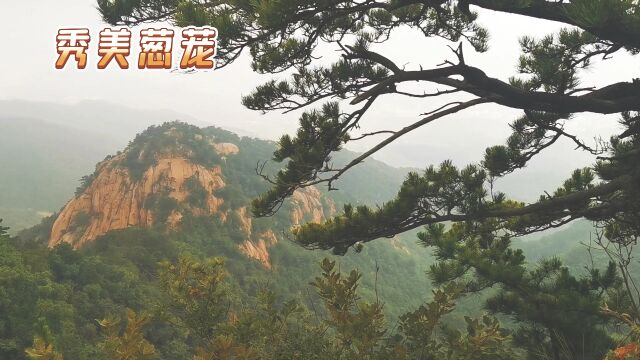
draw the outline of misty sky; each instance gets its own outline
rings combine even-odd
[[[247,57],[221,70],[188,74],[172,73],[166,70],[139,70],[134,66],[128,70],[112,69],[99,71],[95,69],[97,61],[97,33],[104,27],[95,8],[95,0],[20,0],[0,3],[0,22],[3,32],[0,41],[2,48],[0,59],[0,100],[18,99],[71,104],[84,100],[102,100],[142,109],[170,109],[187,114],[204,122],[264,138],[275,139],[284,132],[295,131],[300,112],[284,115],[278,113],[262,114],[245,109],[240,103],[240,97],[272,76],[252,74]],[[509,132],[508,124],[519,112],[491,105],[485,105],[442,119],[407,136],[377,157],[397,165],[423,166],[427,162],[440,161],[452,156],[461,163],[479,160],[486,146],[503,142]],[[467,63],[484,69],[489,75],[505,80],[514,73],[519,53],[517,39],[524,34],[540,36],[558,29],[558,24],[511,15],[481,11],[480,22],[489,28],[491,35],[490,52],[476,55],[467,45]],[[453,56],[442,40],[428,40],[409,30],[397,31],[389,43],[374,49],[379,50],[399,64],[406,64],[407,68],[432,67]],[[419,114],[431,110],[455,98],[424,100],[389,96],[381,100],[366,117],[362,131],[397,129],[419,119]],[[70,66],[63,70],[55,70],[55,37],[58,27],[88,27],[92,32],[93,38],[87,69],[80,71]],[[592,68],[583,78],[583,86],[600,86],[628,79],[637,69],[637,64],[626,54]],[[590,158],[584,154],[568,152],[572,145],[565,143],[548,152],[531,165],[530,171],[545,171],[544,160],[551,160],[554,167],[569,170],[590,162]],[[567,128],[588,140],[599,134],[609,134],[617,128],[615,118],[581,114],[567,124]],[[350,147],[355,150],[364,150],[373,143],[364,141]],[[323,51],[326,62],[336,56],[335,52],[328,48]],[[134,65],[137,50],[135,46],[129,59]],[[137,43],[135,29],[133,44]]]

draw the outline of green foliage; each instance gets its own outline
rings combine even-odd
[[[230,319],[225,326],[224,332],[238,343],[243,345],[255,358],[264,359],[328,359],[335,355],[330,341],[325,334],[326,328],[315,323],[308,310],[296,300],[279,301],[277,295],[267,288],[263,288],[258,293],[254,304],[248,304],[238,310],[238,314],[231,314]]]
[[[165,223],[173,211],[177,210],[179,207],[177,200],[169,196],[169,192],[167,191],[150,194],[145,200],[143,205],[145,209],[151,210],[155,220],[159,223]]]
[[[584,0],[575,2],[573,7],[569,9],[569,15],[578,22],[579,26],[590,27],[603,27],[614,23],[618,23],[623,26],[628,28],[632,31],[636,31],[640,30],[640,8],[637,2],[632,0]],[[629,50],[636,51],[638,48]]]
[[[184,359],[196,355],[201,358],[238,357],[245,356],[258,359],[348,359],[358,351],[345,348],[342,341],[348,337],[357,337],[360,350],[372,346],[376,349],[376,356],[388,356],[391,345],[376,332],[385,330],[381,303],[364,306],[366,302],[351,303],[350,310],[333,314],[350,314],[343,323],[341,316],[331,316],[332,308],[319,309],[317,299],[328,300],[346,290],[361,292],[350,295],[350,299],[370,298],[374,283],[357,284],[332,271],[342,281],[323,287],[326,298],[303,296],[304,301],[296,300],[305,279],[304,272],[297,281],[287,273],[269,273],[237,251],[236,245],[222,240],[225,228],[208,221],[191,219],[192,234],[176,238],[160,231],[136,229],[111,232],[77,252],[66,244],[49,251],[27,242],[18,249],[3,251],[3,261],[11,261],[13,254],[30,266],[24,270],[12,263],[12,271],[23,271],[25,279],[33,278],[32,295],[11,292],[18,289],[25,290],[23,283],[3,284],[3,290],[11,299],[10,305],[24,307],[24,311],[3,312],[2,322],[12,321],[24,331],[20,332],[15,328],[5,328],[15,344],[10,357],[20,359],[26,348],[46,352],[50,344],[65,358],[80,359],[107,359],[120,358],[108,349],[122,349],[118,354],[139,353],[152,344],[159,359]],[[138,313],[151,314],[147,322],[131,321],[133,328],[115,326],[117,316],[102,325],[115,324],[106,334],[106,343],[101,334],[105,333],[94,320],[113,314],[123,314],[133,308]],[[299,259],[301,265],[295,265],[295,256],[274,251],[272,262],[290,261],[288,265],[306,269],[316,258]],[[202,259],[178,255],[186,251],[201,254],[226,254],[230,276],[226,276],[220,258]],[[51,337],[47,338],[31,326],[38,321],[44,321],[51,329]],[[383,294],[393,279],[380,274],[378,286]],[[385,256],[383,252],[371,253],[373,249],[366,248],[360,256]],[[383,269],[397,270],[407,263],[388,263]],[[31,343],[34,336],[41,336],[46,342],[35,344]],[[360,335],[358,327],[366,324],[373,326]],[[273,289],[294,298],[283,300]],[[202,240],[197,240],[198,228],[202,231]],[[12,300],[21,298],[32,300],[17,302]],[[32,272],[36,265],[43,270]],[[326,321],[318,318],[327,313]],[[212,242],[212,233],[219,239]],[[19,316],[13,320],[7,314]]]
[[[591,34],[577,29],[561,29],[558,34],[546,36],[539,41],[531,37],[523,37],[520,41],[523,53],[520,59],[518,70],[521,74],[529,75],[527,79],[519,84],[522,88],[530,91],[543,89],[548,92],[564,93],[575,89],[579,82],[577,76],[578,69],[589,67],[592,57],[590,53],[605,51],[608,47]]]
[[[161,266],[160,275],[160,283],[162,287],[172,300],[171,308],[181,312],[178,316],[188,328],[193,330],[200,339],[210,339],[215,333],[217,325],[226,314],[225,302],[223,282],[226,275],[223,269],[224,261],[220,258],[213,258],[203,262],[197,262],[187,257],[181,257],[176,265],[164,262]]]
[[[399,223],[398,220],[409,216],[418,209],[428,214],[435,222],[455,220],[454,212],[478,214],[494,205],[485,201],[486,192],[483,185],[487,178],[485,171],[473,165],[459,171],[451,162],[447,161],[438,168],[430,166],[422,176],[415,173],[409,174],[396,198],[377,209],[363,205],[355,207],[348,206],[342,215],[333,218],[322,224],[306,224],[295,232],[296,239],[300,244],[313,248],[332,249],[337,253],[345,253],[349,247],[361,240],[366,241],[413,229],[419,225],[415,222],[407,222]]]
[[[458,284],[451,282],[442,289],[433,290],[433,301],[421,306],[413,312],[407,313],[400,318],[399,330],[403,337],[408,353],[413,354],[412,358],[431,359],[447,358],[456,359],[463,359],[471,356],[478,359],[513,359],[518,357],[514,354],[514,349],[507,345],[509,340],[508,331],[502,328],[497,319],[485,314],[479,319],[475,319],[465,316],[466,334],[456,329],[447,327],[442,325],[443,317],[454,311],[455,301],[461,296],[461,290]],[[436,336],[439,330],[441,336]]]
[[[133,180],[139,180],[148,168],[156,164],[157,159],[162,155],[177,156],[183,156],[200,165],[210,168],[222,162],[212,146],[210,138],[198,127],[181,122],[176,121],[157,126],[152,126],[137,136],[124,151],[120,163],[129,170],[129,173]]]
[[[58,247],[50,253],[14,249],[16,255],[28,258],[27,263],[48,263],[46,272],[37,273],[38,282],[45,282],[36,296],[39,306],[32,303],[19,319],[26,327],[19,350],[27,348],[44,353],[54,349],[68,359],[122,359],[123,354],[134,354],[132,360],[153,354],[160,359],[216,359],[221,358],[286,359],[514,359],[523,358],[510,345],[512,339],[536,358],[542,343],[552,348],[549,332],[533,333],[525,330],[552,328],[562,346],[569,349],[585,336],[588,354],[598,355],[614,346],[602,329],[608,322],[596,312],[603,298],[598,295],[603,284],[616,284],[615,271],[593,272],[583,279],[574,278],[556,262],[546,262],[535,269],[526,269],[520,252],[509,250],[508,241],[488,239],[473,246],[464,246],[454,241],[464,228],[448,232],[434,228],[429,235],[420,235],[422,240],[435,246],[439,258],[450,256],[473,265],[466,274],[434,291],[431,300],[400,316],[397,326],[389,327],[383,304],[377,297],[362,297],[369,290],[361,285],[368,280],[356,271],[340,273],[336,262],[326,259],[321,262],[321,273],[312,283],[318,295],[301,302],[296,298],[282,299],[271,288],[285,289],[281,280],[291,276],[269,275],[271,286],[257,286],[251,294],[251,281],[238,276],[251,271],[251,262],[238,255],[234,246],[229,246],[229,269],[225,270],[221,258],[199,258],[179,255],[178,247],[195,251],[200,245],[194,238],[174,240],[162,232],[134,229],[111,233],[82,250],[74,252],[69,245]],[[486,283],[490,278],[499,291],[488,299],[488,310],[514,316],[515,321],[513,337],[491,315],[465,316],[462,324],[454,321],[455,305],[470,288]],[[118,325],[117,317],[101,321],[102,332],[94,320],[113,314],[125,314],[130,307],[150,316],[129,318],[126,326]],[[47,333],[32,328],[35,318],[24,324],[31,312],[51,327],[50,336],[38,335],[45,341],[29,344],[35,334]],[[385,267],[380,274],[370,273],[367,277],[385,279]],[[509,269],[510,278],[496,270],[501,267]],[[372,250],[368,245],[359,256],[365,256]],[[213,243],[212,247],[223,251],[222,243]],[[383,290],[384,285],[376,282],[372,288]],[[393,276],[392,281],[402,281],[402,276]],[[214,226],[203,231],[210,234]]]
[[[90,175],[86,175],[80,178],[80,185],[76,188],[75,193],[76,197],[81,195],[90,185],[95,179],[96,178],[96,174],[94,171],[94,173]]]
[[[28,359],[35,360],[63,360],[62,355],[56,351],[53,343],[54,337],[45,320],[41,318],[37,323],[34,330],[35,335],[34,335],[32,347],[25,350]]]
[[[82,229],[86,227],[90,222],[91,218],[91,215],[86,212],[82,211],[77,213],[74,217],[72,221],[72,227],[75,229],[79,228]]]
[[[512,316],[518,325],[513,342],[526,350],[530,358],[545,356],[553,359],[583,357],[587,356],[591,359],[601,359],[613,343],[601,326],[608,322],[600,310],[600,306],[607,301],[607,293],[620,288],[621,281],[616,271],[616,266],[612,262],[603,272],[593,268],[587,276],[579,279],[571,275],[559,260],[553,258],[541,261],[535,269],[528,269],[521,250],[511,250],[509,237],[494,235],[487,224],[468,224],[454,224],[447,232],[443,225],[433,225],[418,236],[425,245],[435,247],[435,255],[439,262],[431,266],[430,275],[437,284],[463,280],[466,291],[476,292],[488,287],[496,288],[496,292],[486,300],[486,308],[492,312]]]
[[[466,318],[466,331],[464,335],[458,330],[444,328],[441,317],[454,309],[453,301],[458,293],[452,286],[434,292],[435,299],[415,312],[403,315],[398,333],[391,337],[384,336],[387,331],[381,304],[360,302],[357,290],[361,276],[355,270],[345,277],[335,270],[335,262],[325,259],[321,264],[322,274],[312,283],[324,305],[325,320],[318,324],[308,315],[307,310],[296,301],[292,300],[283,302],[278,307],[273,291],[261,290],[253,306],[243,307],[239,313],[231,312],[226,321],[220,318],[216,333],[205,345],[198,348],[194,359],[240,358],[247,359],[408,359],[468,359],[472,357],[480,359],[513,359],[507,344],[508,338],[494,317],[485,316],[478,320]],[[220,298],[230,294],[216,292],[203,296],[213,303],[220,303]],[[435,329],[443,331],[436,337]],[[233,312],[233,304],[226,308]]]
[[[329,315],[328,325],[335,329],[341,346],[347,354],[347,358],[362,359],[371,358],[376,352],[376,346],[381,340],[385,334],[384,315],[382,311],[382,304],[377,302],[373,303],[359,302],[357,288],[361,275],[355,270],[351,271],[348,277],[342,278],[341,274],[335,271],[335,262],[325,259],[321,264],[322,274],[311,285],[317,288],[320,297],[324,303]]]
[[[0,314],[4,314],[0,320],[0,358],[18,358],[24,354],[23,349],[27,347],[32,337],[31,330],[31,323],[35,322],[35,311],[37,304],[39,286],[38,274],[29,270],[25,264],[21,254],[15,247],[7,234],[7,228],[0,226],[0,270]]]
[[[329,161],[327,157],[331,152],[339,150],[345,139],[343,132],[340,127],[340,111],[336,103],[326,104],[320,112],[314,111],[303,115],[300,121],[301,125],[296,138],[292,140],[288,135],[284,135],[279,142],[279,147],[274,153],[274,160],[280,162],[290,158],[285,170],[280,170],[276,176],[276,186],[264,195],[253,202],[253,213],[258,216],[273,215],[273,210],[279,208],[287,197],[291,195],[297,188],[296,184],[309,180],[314,177],[316,172],[329,166]],[[314,145],[309,147],[309,143]]]
[[[187,203],[191,206],[202,209],[206,207],[206,201],[209,195],[207,192],[205,187],[201,184],[196,175],[193,175],[185,181],[184,185],[189,194],[187,198]]]
[[[224,283],[226,273],[222,267],[223,261],[217,257],[201,261],[182,257],[176,265],[165,264],[161,273],[163,287],[172,300],[166,314],[185,327],[197,346],[194,359],[246,359],[277,359],[281,358],[302,359],[325,358],[328,344],[322,340],[320,329],[310,324],[303,307],[293,300],[278,304],[273,291],[262,289],[245,305],[240,304],[233,290]]]
[[[124,330],[120,334],[120,321],[113,318],[106,318],[98,322],[103,329],[106,335],[106,340],[100,345],[112,360],[151,360],[156,358],[156,351],[153,345],[144,338],[143,329],[148,321],[146,316],[137,314],[131,310],[127,310],[127,321]]]
[[[35,360],[64,360],[61,354],[55,351],[53,345],[46,342],[46,340],[38,336],[34,336],[33,344],[31,348],[25,350],[27,355],[28,359]]]

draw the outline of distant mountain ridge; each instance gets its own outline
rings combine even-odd
[[[166,110],[138,110],[99,101],[85,101],[74,105],[70,105],[12,100],[0,100],[0,145],[3,149],[0,153],[0,166],[3,170],[3,177],[0,181],[0,217],[14,232],[36,224],[46,214],[58,211],[73,195],[79,179],[93,170],[96,164],[104,159],[107,154],[114,154],[125,147],[139,133],[153,125],[159,125],[165,122],[179,120],[198,125],[203,125],[186,115]],[[382,163],[373,160],[367,162],[367,166],[381,176],[376,176],[374,186],[362,183],[373,181],[360,173],[347,174],[346,181],[341,182],[341,193],[354,193],[379,202],[385,201],[394,196],[408,169],[393,169]],[[269,159],[275,144],[271,141],[264,141],[270,147],[260,154],[260,161]],[[335,156],[336,164],[354,157],[354,153],[346,151]],[[358,196],[352,196],[353,201],[362,201]],[[256,176],[253,167],[249,175]]]
[[[93,173],[84,177],[74,196],[54,217],[47,241],[50,248],[67,242],[77,249],[110,231],[136,227],[146,228],[165,226],[167,230],[179,230],[185,218],[208,217],[230,224],[244,239],[237,247],[245,254],[260,261],[266,268],[271,266],[268,249],[278,242],[277,230],[289,229],[308,221],[320,222],[337,213],[338,206],[347,202],[381,203],[391,198],[404,176],[403,172],[374,161],[363,164],[337,184],[343,191],[328,193],[314,186],[297,191],[276,216],[266,219],[252,219],[250,213],[250,201],[268,188],[268,183],[254,173],[257,162],[267,159],[275,149],[274,142],[242,137],[215,127],[202,128],[175,121],[150,127],[136,136],[125,149],[107,157],[97,165]],[[353,154],[346,152],[335,158],[337,163],[348,162]],[[268,168],[273,174],[279,165],[271,163]]]
[[[71,196],[81,176],[85,175],[108,154],[123,148],[135,135],[149,126],[179,119],[193,123],[197,122],[186,115],[166,110],[139,110],[100,101],[84,101],[73,105],[15,100],[0,100],[0,166],[3,176],[0,182],[0,218],[15,231],[35,224],[46,214],[58,211]]]
[[[24,118],[39,119],[49,124],[53,124],[77,131],[98,134],[102,137],[116,142],[118,147],[122,147],[138,133],[152,125],[158,125],[164,122],[178,120],[203,127],[205,124],[188,115],[167,109],[136,109],[108,102],[95,100],[86,100],[73,104],[66,104],[17,100],[0,100],[0,119],[17,119]]]

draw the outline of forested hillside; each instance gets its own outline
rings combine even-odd
[[[327,216],[348,201],[358,200],[368,204],[380,203],[389,197],[406,172],[372,161],[340,182],[341,193],[313,192],[283,206],[283,211],[273,217],[250,221],[242,210],[268,186],[255,172],[256,166],[276,149],[273,142],[241,137],[217,128],[200,129],[187,124],[174,122],[151,128],[140,134],[123,151],[108,157],[81,181],[72,202],[34,228],[23,231],[15,239],[3,239],[6,253],[3,268],[10,269],[14,279],[2,285],[12,294],[8,297],[12,308],[2,337],[6,343],[3,353],[20,359],[24,350],[45,323],[65,358],[92,359],[97,354],[96,345],[100,340],[96,318],[121,314],[128,308],[141,312],[153,312],[162,296],[158,279],[161,261],[177,262],[181,256],[190,256],[201,261],[211,257],[224,257],[234,300],[242,304],[254,301],[261,289],[267,287],[277,295],[277,299],[295,299],[312,308],[319,298],[307,285],[318,273],[320,260],[333,255],[324,251],[309,252],[290,242],[288,233],[295,222],[313,221],[315,216]],[[125,171],[132,188],[145,179],[145,172],[168,157],[172,157],[174,168],[179,158],[202,167],[200,171],[215,168],[222,184],[206,193],[202,184],[187,181],[180,187],[186,190],[181,202],[171,197],[171,191],[163,189],[148,194],[140,211],[149,211],[151,221],[118,229],[111,229],[90,238],[75,250],[72,234],[82,234],[101,210],[97,206],[106,204],[94,199],[86,211],[70,212],[70,204],[83,198],[83,192],[100,187],[97,183],[103,172]],[[428,251],[417,245],[414,233],[394,239],[392,243],[366,246],[360,253],[338,258],[339,266],[345,269],[358,268],[364,275],[358,292],[364,300],[385,299],[384,313],[394,319],[407,309],[418,307],[428,296],[430,287],[424,272],[430,258]],[[177,354],[174,342],[165,343],[166,326],[151,326],[148,331],[162,358],[180,359],[187,357],[188,348]],[[63,231],[65,241],[52,242],[52,229],[61,216],[71,215],[70,228]],[[96,190],[103,195],[127,192],[121,187]],[[174,211],[181,211],[179,222],[169,226],[167,220]],[[261,234],[270,231],[275,239],[270,243],[262,243]],[[175,178],[153,187],[176,186]],[[207,208],[207,198],[217,198],[215,208]],[[266,261],[247,248],[266,252]],[[351,154],[343,153],[335,161],[345,162]],[[116,219],[108,218],[112,225]]]
[[[0,71],[0,360],[569,360],[640,360],[640,75],[640,0],[74,0],[62,6],[57,2],[25,0],[0,5],[0,21],[12,30],[1,41],[8,52]]]
[[[181,359],[190,357],[197,348],[213,350],[217,345],[202,346],[203,336],[194,334],[195,329],[172,326],[172,321],[184,321],[184,308],[194,299],[182,298],[163,278],[170,275],[171,266],[203,267],[216,274],[223,269],[214,258],[224,259],[225,283],[212,299],[226,300],[226,308],[213,310],[215,326],[238,332],[236,320],[262,301],[272,301],[269,312],[290,300],[297,302],[297,322],[305,327],[303,338],[327,330],[321,318],[336,316],[329,307],[331,287],[348,285],[330,280],[332,271],[357,269],[362,277],[352,279],[352,311],[364,311],[362,300],[374,307],[350,320],[341,316],[328,323],[333,336],[345,336],[348,326],[371,326],[382,334],[408,328],[414,316],[427,316],[422,321],[462,329],[467,314],[482,319],[486,301],[500,293],[493,291],[477,296],[463,297],[450,287],[443,293],[431,293],[438,265],[430,250],[420,245],[416,231],[403,234],[388,242],[372,243],[337,258],[327,251],[307,251],[289,240],[291,229],[305,222],[322,221],[348,203],[356,205],[379,205],[393,197],[393,190],[405,177],[409,170],[396,169],[371,159],[336,182],[336,192],[317,189],[294,196],[272,217],[252,219],[246,211],[252,200],[268,189],[269,182],[255,173],[275,149],[273,142],[239,136],[218,128],[198,128],[178,121],[151,127],[137,136],[126,148],[106,158],[81,180],[71,201],[56,214],[13,238],[2,235],[3,268],[10,274],[1,284],[6,291],[2,356],[19,359],[28,355],[24,350],[47,352],[46,343],[65,358],[80,359],[111,358],[105,345],[116,338],[94,319],[124,319],[130,309],[130,323],[146,316],[144,334],[157,359]],[[589,254],[580,242],[588,242],[593,230],[589,223],[580,223],[539,240],[532,239],[516,243],[530,259],[526,266],[535,270],[536,262],[562,258],[574,273],[588,275]],[[501,357],[509,330],[518,328],[506,318],[502,328],[488,316],[477,329],[488,341],[476,344],[489,354]],[[284,349],[270,348],[252,335],[240,344],[264,354]],[[433,341],[454,341],[462,353],[475,349],[464,344],[473,333]],[[330,271],[328,262],[323,264],[327,283],[318,283],[319,265],[325,257],[338,262]],[[342,351],[331,349],[340,340],[324,336],[326,359]],[[245,319],[258,333],[275,324],[258,324],[254,313]],[[333,161],[339,167],[356,155],[343,150]],[[405,313],[429,301],[433,313]],[[268,177],[277,171],[276,163],[267,162],[261,174]],[[402,346],[409,346],[410,333],[398,333]],[[606,256],[595,253],[597,263],[606,263]],[[279,346],[299,346],[281,338]],[[132,223],[131,214],[142,217],[143,221]],[[379,354],[398,356],[391,348]],[[142,199],[139,209],[132,205],[135,198]],[[105,200],[116,194],[117,204]],[[125,226],[114,226],[126,216]],[[429,244],[423,235],[419,235],[423,245]],[[121,202],[131,192],[126,206]],[[99,223],[111,224],[99,230]],[[455,298],[459,309],[453,312]],[[111,180],[120,179],[116,188]],[[346,321],[365,322],[348,325]]]

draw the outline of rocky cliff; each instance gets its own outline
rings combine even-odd
[[[140,135],[122,152],[99,163],[94,174],[86,178],[84,185],[73,199],[67,203],[57,216],[51,231],[48,247],[54,247],[62,243],[68,243],[77,249],[112,230],[124,229],[130,227],[149,227],[155,225],[166,225],[167,230],[178,230],[185,216],[218,218],[222,223],[234,222],[233,231],[239,233],[244,240],[237,245],[240,252],[259,261],[267,268],[271,267],[269,248],[277,244],[278,240],[273,229],[261,227],[257,229],[248,209],[250,197],[241,200],[246,204],[238,206],[238,200],[223,197],[238,196],[238,192],[223,193],[227,183],[237,187],[241,181],[237,178],[229,179],[225,173],[225,168],[233,166],[234,157],[242,153],[242,148],[231,142],[220,142],[204,133],[200,129],[175,123],[151,129]],[[335,213],[335,204],[313,186],[294,193],[290,205],[291,213],[285,217],[290,227],[309,221],[320,222]],[[242,173],[235,169],[234,174]],[[248,173],[241,176],[252,176]]]
[[[293,207],[291,214],[291,220],[292,226],[298,226],[306,222],[312,222],[319,223],[325,221],[329,217],[335,215],[336,211],[335,203],[329,198],[323,197],[320,191],[316,187],[312,186],[298,190],[294,192],[291,199]]]
[[[165,196],[183,205],[191,194],[186,185],[188,179],[197,181],[206,191],[204,202],[205,206],[201,208],[186,207],[197,215],[206,215],[215,214],[224,200],[216,197],[212,194],[225,185],[221,177],[221,170],[219,166],[208,168],[195,164],[184,158],[176,157],[161,158],[147,170],[139,181],[132,180],[127,169],[116,165],[121,156],[105,161],[98,166],[97,175],[84,192],[70,201],[62,210],[53,225],[49,245],[53,247],[63,242],[67,242],[77,248],[111,230],[122,229],[133,226],[150,226],[159,221],[166,222],[170,228],[176,228],[183,214],[178,210],[174,210],[164,219],[154,219],[154,214],[149,205],[150,200],[157,196]]]

